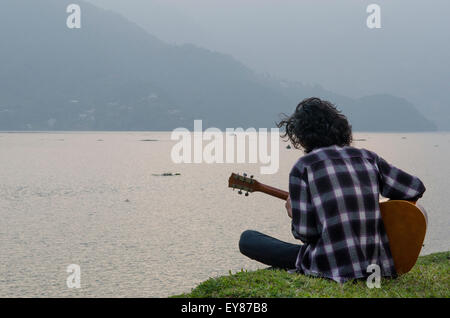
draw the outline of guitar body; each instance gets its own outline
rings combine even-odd
[[[397,274],[401,275],[410,271],[415,264],[422,248],[427,226],[427,215],[425,210],[421,207],[409,201],[399,200],[388,200],[390,201],[380,202],[380,207],[383,223],[389,240],[389,244]],[[251,176],[249,179],[245,173],[243,176],[233,173],[229,179],[228,186],[234,189],[238,189],[240,194],[246,191],[246,197],[248,193],[257,192],[265,193],[283,200],[288,198],[289,193],[285,191],[260,183]]]
[[[427,226],[427,215],[424,209],[409,201],[397,200],[391,200],[380,203],[381,214],[385,229],[389,240],[389,244],[396,270],[399,275],[409,272],[415,264],[422,248]]]

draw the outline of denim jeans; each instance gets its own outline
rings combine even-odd
[[[274,238],[259,232],[251,230],[247,230],[242,233],[240,238],[239,245],[240,252],[244,255],[252,259],[275,268],[284,269],[295,269],[296,260],[300,249],[300,245],[288,243]]]

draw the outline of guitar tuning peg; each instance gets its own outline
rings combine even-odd
[[[245,196],[248,196],[250,194],[247,192],[246,191]]]
[[[240,189],[238,193],[239,194],[241,195],[243,193]]]
[[[252,175],[249,177],[252,179],[255,177]]]
[[[247,173],[243,173],[243,176],[246,177],[247,177]]]

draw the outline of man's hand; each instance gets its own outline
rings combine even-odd
[[[287,213],[290,218],[292,218],[292,210],[290,197],[289,195],[286,201],[285,206]]]

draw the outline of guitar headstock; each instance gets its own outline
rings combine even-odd
[[[227,185],[231,188],[240,190],[237,192],[240,194],[244,193],[241,191],[246,191],[245,196],[248,196],[250,192],[258,191],[259,183],[259,182],[254,179],[253,180],[253,175],[249,177],[248,177],[246,173],[243,173],[243,175],[232,173],[229,179],[229,184]]]

